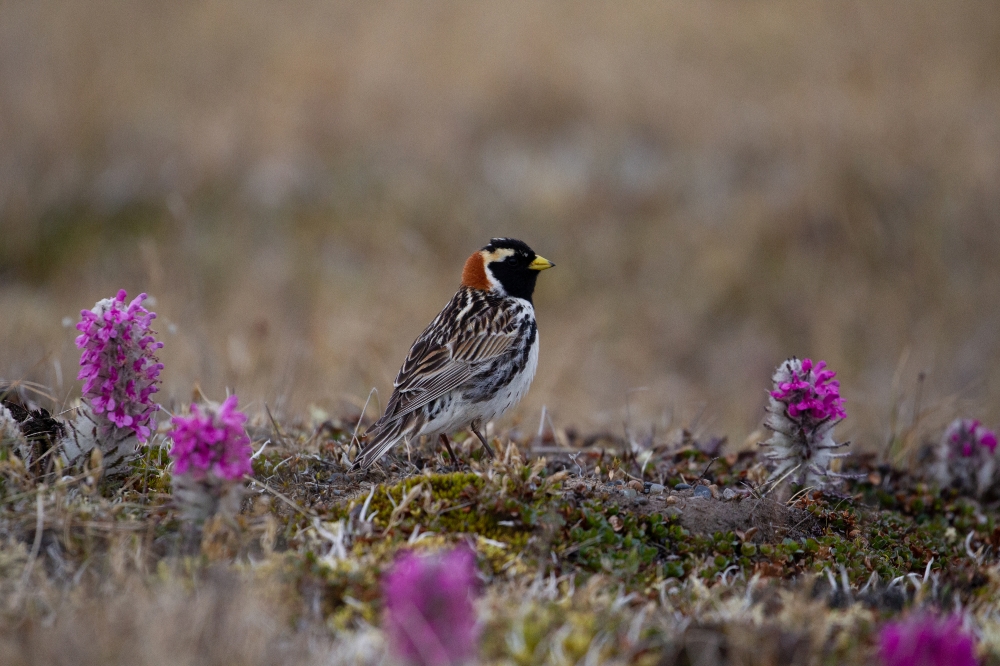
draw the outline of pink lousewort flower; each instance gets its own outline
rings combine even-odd
[[[998,462],[996,454],[997,444],[996,434],[983,426],[978,420],[960,418],[953,421],[945,431],[936,450],[936,459],[931,472],[942,487],[951,487],[964,494],[982,498],[996,491]]]
[[[975,639],[963,630],[961,620],[957,615],[945,620],[928,615],[915,617],[903,621],[887,623],[881,630],[879,636],[879,655],[883,666],[976,666],[978,661],[975,655]]]
[[[996,434],[982,425],[978,420],[966,419],[956,419],[950,424],[945,433],[945,437],[952,454],[964,457],[973,457],[979,449],[987,449],[991,455],[996,451],[998,441]]]
[[[229,397],[217,408],[191,405],[191,416],[176,416],[171,419],[173,428],[168,434],[174,442],[169,454],[175,462],[175,475],[189,474],[196,479],[201,479],[209,475],[226,480],[234,480],[252,473],[251,459],[252,451],[251,442],[244,429],[243,425],[247,419],[246,415],[238,410],[238,398],[234,395]]]
[[[158,391],[159,375],[163,366],[154,355],[163,345],[154,336],[149,324],[157,315],[146,310],[141,304],[147,297],[144,292],[126,305],[127,292],[121,289],[115,298],[99,301],[92,310],[81,310],[81,321],[75,326],[82,333],[76,339],[76,346],[82,350],[78,379],[84,380],[83,397],[90,405],[94,415],[99,417],[98,423],[108,428],[127,429],[133,431],[140,442],[148,441],[150,433],[150,422],[159,405],[151,398]]]
[[[814,365],[813,361],[807,358],[799,362],[795,359],[791,359],[784,364],[775,375],[774,380],[776,389],[770,392],[771,397],[784,405],[789,418],[800,422],[803,428],[813,429],[820,423],[829,419],[842,419],[847,416],[843,406],[844,401],[839,395],[839,382],[833,380],[836,373],[826,369],[826,364],[823,360]]]
[[[838,443],[833,438],[833,427],[846,416],[839,390],[839,382],[834,380],[835,373],[827,369],[824,361],[815,364],[809,359],[800,360],[794,357],[787,360],[778,367],[772,377],[773,389],[769,393],[768,415],[764,423],[773,435],[761,445],[768,449],[764,456],[772,466],[771,479],[783,479],[790,475],[793,482],[821,488],[838,482],[844,477],[830,470],[832,461],[847,454],[833,452],[847,445]]]
[[[408,552],[399,557],[383,579],[382,587],[386,613],[385,630],[392,649],[407,664],[428,666],[469,663],[477,654],[478,630],[473,600],[477,586],[475,556],[468,548],[457,548],[447,553],[423,556]]]

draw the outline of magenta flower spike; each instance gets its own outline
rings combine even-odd
[[[957,615],[947,619],[939,619],[928,615],[914,617],[906,620],[885,624],[879,635],[879,656],[883,666],[977,666],[979,662],[975,655],[975,639],[962,630],[961,620]]]
[[[945,439],[951,451],[951,456],[973,457],[982,449],[987,450],[990,455],[994,454],[998,443],[996,434],[982,425],[978,420],[966,419],[956,419],[946,428]]]
[[[823,360],[814,365],[811,359],[806,358],[800,362],[795,359],[791,359],[781,366],[774,376],[775,389],[769,395],[778,402],[783,404],[789,418],[796,420],[801,427],[813,431],[823,422],[832,419],[842,419],[847,416],[843,408],[844,401],[839,395],[839,382],[833,380],[835,373],[826,369],[826,364]]]
[[[844,401],[839,392],[839,382],[834,380],[835,373],[827,369],[825,361],[815,363],[810,359],[800,360],[794,357],[779,365],[772,378],[773,388],[769,393],[768,415],[764,424],[773,434],[762,446],[770,449],[763,456],[772,462],[772,479],[784,478],[787,474],[797,483],[821,487],[839,482],[841,477],[830,470],[831,461],[848,454],[833,452],[847,445],[838,443],[833,438],[833,427],[846,416]]]
[[[152,415],[161,408],[151,397],[158,391],[159,375],[163,367],[154,354],[164,345],[155,339],[149,324],[157,315],[146,310],[141,303],[148,297],[144,292],[126,305],[127,293],[121,289],[115,298],[99,301],[92,310],[81,310],[81,320],[76,327],[81,333],[76,339],[76,346],[82,350],[78,379],[83,380],[82,397],[91,407],[96,423],[106,429],[131,430],[141,443],[149,440]]]
[[[171,419],[172,429],[168,434],[174,442],[169,454],[175,462],[174,475],[189,475],[199,480],[209,475],[222,480],[234,480],[252,474],[251,458],[252,452],[251,442],[243,427],[247,419],[246,415],[238,410],[238,398],[234,395],[229,397],[217,408],[191,405],[191,414],[187,416],[176,416]]]
[[[457,548],[444,554],[422,555],[407,552],[400,556],[383,579],[382,585],[385,608],[384,626],[391,649],[403,661],[414,666],[442,666],[469,663],[477,654],[479,637],[473,600],[477,587],[475,556],[468,548]]]
[[[946,429],[937,450],[937,460],[934,466],[934,474],[941,485],[955,487],[962,493],[982,497],[995,487],[997,438],[996,434],[982,425],[978,420],[958,418],[954,420]]]

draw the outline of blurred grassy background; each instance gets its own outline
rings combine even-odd
[[[121,287],[155,296],[162,337],[166,399],[187,399],[194,381],[217,398],[228,385],[248,399],[295,414],[314,404],[336,412],[378,386],[384,399],[409,344],[454,292],[464,258],[494,235],[519,236],[559,266],[541,277],[536,299],[543,341],[539,377],[518,415],[531,425],[546,404],[559,424],[621,431],[627,396],[635,428],[695,422],[740,443],[760,422],[771,371],[787,355],[822,357],[840,374],[850,416],[841,434],[875,447],[912,419],[918,373],[927,373],[919,404],[938,407],[937,421],[962,411],[996,426],[1000,416],[1000,12],[993,1],[580,3],[402,2],[76,2],[3,0],[0,8],[0,376],[43,381],[64,397],[76,391],[74,333],[60,323]]]

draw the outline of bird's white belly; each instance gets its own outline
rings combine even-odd
[[[447,398],[448,402],[437,416],[426,423],[419,434],[435,436],[441,433],[451,433],[468,427],[470,423],[478,419],[483,425],[499,417],[519,403],[529,389],[537,368],[539,351],[538,335],[536,334],[524,368],[518,375],[514,376],[509,384],[499,388],[492,398],[476,403],[469,403],[462,399],[462,390],[453,391]]]

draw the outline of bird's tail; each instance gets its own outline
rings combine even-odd
[[[387,422],[376,422],[365,434],[370,437],[368,441],[353,462],[352,471],[360,469],[367,470],[410,432],[409,424],[406,419],[395,419]]]

